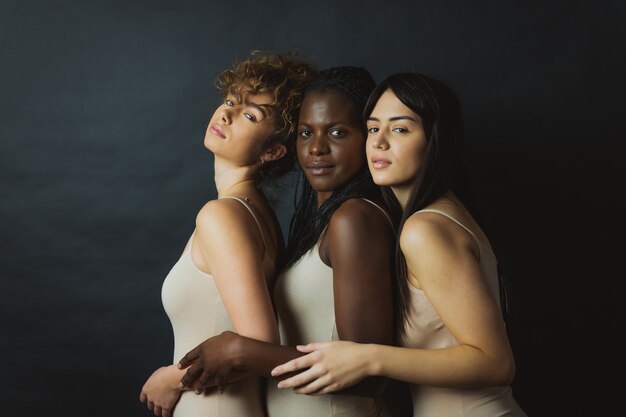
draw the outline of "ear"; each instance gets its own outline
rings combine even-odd
[[[277,160],[285,156],[287,149],[285,145],[281,144],[274,144],[267,149],[267,150],[263,152],[261,156],[261,160],[263,163],[272,161]]]

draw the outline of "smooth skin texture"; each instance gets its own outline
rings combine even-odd
[[[278,342],[279,337],[268,288],[275,273],[274,267],[277,254],[282,248],[282,237],[278,223],[264,196],[256,185],[256,172],[263,161],[269,161],[283,157],[287,149],[282,145],[263,144],[275,128],[269,105],[272,99],[270,93],[250,94],[244,93],[240,102],[229,96],[216,110],[208,126],[204,142],[206,147],[215,154],[215,180],[219,199],[208,202],[199,212],[196,218],[196,231],[193,239],[191,256],[196,267],[202,271],[213,276],[223,303],[237,332],[248,337],[272,343]],[[141,391],[140,398],[155,415],[167,417],[171,415],[183,389],[179,384],[186,371],[174,365],[158,368],[146,382]],[[265,239],[264,243],[259,227],[249,211],[237,200],[220,198],[227,196],[247,197],[259,217]]]
[[[308,181],[317,192],[319,206],[337,189],[351,179],[361,168],[365,162],[365,156],[362,150],[365,145],[365,138],[362,132],[360,119],[357,111],[353,109],[353,104],[339,91],[330,90],[323,92],[314,91],[309,93],[304,100],[298,123],[298,133],[297,146],[298,158]]]
[[[400,236],[400,247],[406,259],[410,285],[422,289],[459,345],[441,349],[419,349],[388,346],[377,344],[360,344],[341,341],[316,343],[297,347],[301,351],[309,354],[276,367],[271,374],[278,377],[300,372],[280,382],[279,388],[292,388],[302,394],[321,394],[343,389],[368,376],[383,376],[415,384],[443,387],[472,388],[510,384],[514,374],[514,361],[499,308],[485,281],[479,266],[479,249],[473,238],[462,228],[447,218],[434,213],[414,213],[406,222]],[[419,116],[401,102],[390,90],[381,96],[368,121],[367,155],[375,183],[390,186],[404,209],[407,202],[411,182],[419,171],[425,145],[425,137]],[[470,227],[480,240],[487,243],[487,239],[469,213],[450,192],[428,207],[448,212]]]
[[[393,242],[393,231],[386,216],[370,203],[359,199],[350,199],[343,203],[333,214],[320,246],[320,258],[333,269],[334,302],[337,328],[340,339],[366,343],[392,343],[392,290],[389,263]],[[300,115],[297,145],[299,161],[317,194],[319,205],[334,191],[352,178],[365,162],[361,155],[365,140],[357,114],[351,109],[349,101],[337,92],[330,90],[322,93],[312,92],[304,99]],[[295,347],[263,342],[229,332],[225,332],[204,342],[187,354],[179,363],[181,369],[193,364],[181,381],[187,387],[210,388],[213,377],[222,390],[233,374],[243,370],[267,377],[275,366],[302,355]],[[371,379],[352,391],[365,395],[378,395],[385,386],[380,380]],[[318,169],[306,170],[308,166],[318,161]]]

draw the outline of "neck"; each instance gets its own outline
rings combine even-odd
[[[391,189],[394,195],[398,201],[403,211],[404,211],[408,203],[408,200],[410,196],[411,191],[411,187],[391,187]]]
[[[245,195],[256,189],[258,184],[257,177],[257,167],[253,166],[249,166],[239,167],[232,164],[215,156],[214,169],[214,175],[215,183],[219,198],[223,196],[236,195]]]

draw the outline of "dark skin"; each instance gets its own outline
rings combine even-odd
[[[363,343],[393,344],[392,308],[392,281],[390,262],[394,240],[393,231],[388,219],[380,209],[361,199],[349,199],[334,212],[319,247],[320,259],[333,269],[333,281],[335,320],[339,339]],[[357,111],[343,95],[335,91],[309,93],[304,101],[299,119],[298,158],[304,168],[313,161],[322,161],[333,166],[324,173],[304,171],[318,196],[318,206],[334,192],[328,187],[337,188],[352,178],[365,162],[363,154],[365,136],[361,129]],[[230,331],[208,339],[189,352],[179,363],[180,368],[190,367],[181,381],[182,386],[201,392],[216,385],[222,391],[227,383],[244,377],[250,373],[270,378],[272,368],[305,354],[293,347],[272,344],[240,336]],[[381,378],[368,378],[340,393],[355,395],[378,396],[384,390],[385,380]],[[354,158],[361,158],[360,163],[354,163]]]

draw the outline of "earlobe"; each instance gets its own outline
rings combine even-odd
[[[271,147],[261,156],[261,160],[263,163],[280,159],[280,158],[284,157],[287,151],[286,146],[282,144],[276,144]]]

